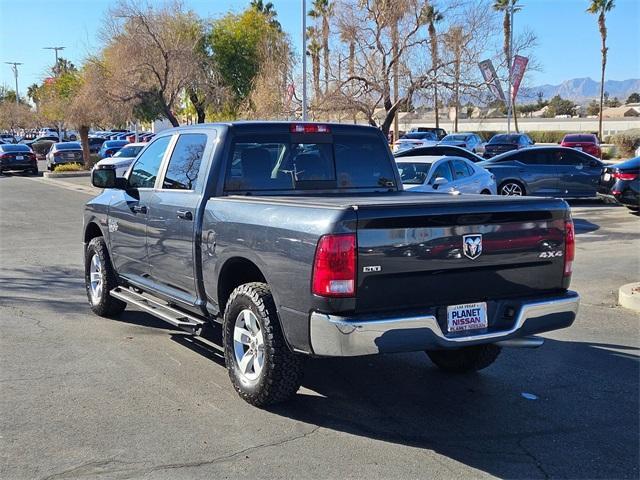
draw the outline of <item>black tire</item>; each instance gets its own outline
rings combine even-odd
[[[629,210],[633,212],[637,212],[640,211],[640,206],[625,205]]]
[[[303,372],[303,357],[292,352],[286,344],[279,322],[275,304],[268,285],[263,283],[255,282],[241,285],[231,293],[225,309],[223,325],[223,341],[226,364],[232,384],[240,397],[250,404],[260,407],[284,401],[296,393],[300,386]],[[263,366],[256,379],[249,379],[241,372],[234,348],[234,329],[241,312],[248,309],[255,315],[263,340]]]
[[[484,190],[480,192],[482,195],[491,195],[491,192],[488,190]]]
[[[116,273],[111,263],[110,256],[105,242],[102,237],[96,237],[91,240],[88,245],[85,252],[85,286],[90,306],[93,312],[100,316],[107,317],[111,317],[116,316],[124,311],[126,307],[126,303],[111,296],[109,292],[118,286],[118,282]],[[91,280],[91,267],[94,255],[99,258],[101,266],[100,275],[102,283],[100,294],[94,297],[92,293]]]
[[[453,350],[434,350],[426,352],[429,357],[434,364],[444,371],[454,373],[466,373],[481,370],[491,365],[497,358],[501,351],[501,347],[493,344],[471,346]]]
[[[500,184],[498,188],[498,195],[509,196],[526,196],[526,189],[522,183],[514,180],[509,180]],[[510,195],[505,191],[511,187],[516,187],[520,189],[521,194],[512,194]]]

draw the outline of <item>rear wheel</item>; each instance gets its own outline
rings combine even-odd
[[[520,183],[515,181],[508,181],[501,184],[499,188],[499,194],[505,196],[525,196],[525,190],[524,186]]]
[[[88,298],[92,311],[98,315],[108,317],[115,316],[123,312],[127,304],[111,296],[110,291],[118,286],[117,276],[110,259],[106,244],[102,237],[96,237],[90,241],[85,252],[85,283]]]
[[[276,308],[268,284],[254,282],[239,286],[231,294],[224,313],[223,334],[223,341],[226,363],[230,378],[235,389],[244,400],[255,406],[265,406],[286,400],[294,394],[300,386],[303,370],[303,358],[299,355],[291,352],[285,341],[277,316]]]
[[[463,373],[481,370],[489,366],[496,360],[500,353],[502,347],[492,344],[476,345],[453,350],[434,350],[426,352],[433,363],[441,369],[448,372],[457,373]]]

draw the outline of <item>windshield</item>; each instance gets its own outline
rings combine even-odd
[[[132,158],[137,156],[140,151],[143,147],[141,146],[126,146],[121,149],[112,156],[115,157],[121,157]]]
[[[232,149],[232,158],[227,167],[225,186],[226,191],[305,190],[347,188],[395,188],[395,178],[387,148],[377,136],[356,136],[332,135],[333,142],[322,142],[314,135],[314,142],[306,143],[292,142],[289,135],[267,135],[263,136],[240,136],[235,139]]]
[[[423,184],[425,181],[433,163],[419,162],[401,162],[397,164],[403,184]]]
[[[517,135],[495,135],[490,141],[489,143],[496,144],[494,143],[498,143],[517,144],[518,142],[520,137]]]
[[[399,138],[402,139],[413,139],[418,140],[422,139],[427,140],[431,140],[435,141],[436,137],[433,133],[429,132],[409,132]]]

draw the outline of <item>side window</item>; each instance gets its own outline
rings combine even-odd
[[[151,143],[138,159],[134,165],[128,180],[129,186],[136,188],[153,188],[159,171],[162,160],[172,136],[164,136]]]
[[[203,134],[181,134],[178,139],[171,155],[166,173],[163,182],[162,189],[194,190],[200,166],[207,140],[207,135]]]
[[[468,169],[466,163],[460,160],[453,160],[452,162],[456,179],[464,178],[470,176],[471,174]]]
[[[519,152],[515,159],[516,160],[527,165],[537,165],[546,163],[546,154],[543,152],[532,150],[524,150]]]
[[[431,185],[437,178],[441,177],[446,179],[450,182],[453,181],[450,165],[450,161],[445,161],[438,166],[435,171],[429,182]]]
[[[554,163],[558,165],[570,165],[575,166],[579,164],[583,163],[583,161],[578,155],[573,152],[567,151],[560,151],[551,153],[554,158]]]

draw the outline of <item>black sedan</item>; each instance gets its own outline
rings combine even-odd
[[[394,153],[394,157],[397,158],[415,156],[449,156],[462,157],[474,163],[484,161],[481,157],[475,154],[470,151],[460,147],[448,145],[434,145],[436,146],[417,147],[415,148]]]
[[[528,135],[521,133],[517,134],[498,134],[493,136],[485,145],[484,158],[490,158],[508,151],[518,150],[530,147],[534,145],[534,143]]]
[[[640,156],[627,161],[614,165],[604,167],[602,172],[597,190],[598,197],[608,202],[619,203],[624,205],[634,211],[640,211]]]
[[[32,174],[38,174],[37,162],[35,154],[32,151],[27,145],[19,144],[0,144],[0,174],[6,171],[19,171],[28,172]]]
[[[494,174],[496,178],[498,194],[512,196],[533,195],[538,196],[572,198],[596,198],[596,191],[603,165],[601,161],[590,155],[571,148],[557,147],[535,147],[505,153],[480,163],[482,167]]]

